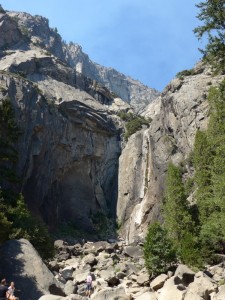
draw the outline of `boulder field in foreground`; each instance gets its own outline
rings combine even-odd
[[[225,300],[225,289],[224,280],[225,274],[223,263],[209,267],[206,270],[195,273],[185,265],[178,265],[176,271],[162,274],[155,278],[150,278],[144,265],[144,261],[141,255],[141,246],[127,246],[123,241],[95,242],[88,242],[83,244],[77,243],[70,245],[60,240],[55,242],[56,252],[54,259],[48,262],[49,270],[31,244],[26,239],[8,241],[4,245],[0,247],[0,277],[6,277],[8,282],[12,280],[16,282],[16,286],[20,291],[16,294],[23,300],[86,300],[85,291],[86,286],[85,282],[88,271],[92,272],[94,290],[91,298],[95,300],[130,300],[134,299],[141,300]]]

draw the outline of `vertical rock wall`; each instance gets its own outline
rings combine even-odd
[[[195,69],[196,75],[173,80],[165,89],[162,95],[157,99],[156,103],[150,104],[144,115],[151,116],[153,120],[149,129],[143,130],[130,137],[128,142],[120,157],[119,170],[119,182],[117,210],[118,220],[122,226],[120,232],[127,242],[133,242],[143,238],[146,233],[148,225],[155,220],[160,218],[160,205],[165,187],[165,182],[167,165],[170,160],[177,164],[188,157],[193,148],[196,130],[206,130],[208,121],[208,111],[207,94],[210,86],[216,86],[225,76],[212,77],[209,69],[203,69],[200,63]]]

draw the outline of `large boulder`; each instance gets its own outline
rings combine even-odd
[[[194,282],[190,283],[189,287],[188,285],[188,290],[192,292],[194,294],[198,295],[204,299],[209,299],[211,293],[216,292],[217,288],[217,284],[210,278],[202,272],[198,272],[195,276]]]
[[[183,300],[185,294],[185,290],[180,290],[176,284],[175,286],[174,277],[172,277],[166,281],[163,287],[160,291],[160,293],[158,297],[158,300],[170,300],[168,299],[175,300]]]
[[[168,278],[169,277],[165,274],[161,274],[155,278],[150,284],[150,287],[155,291],[156,291],[161,288],[162,288],[165,282]]]
[[[189,268],[185,265],[180,264],[177,268],[175,274],[175,282],[177,279],[178,283],[180,281],[186,286],[187,286],[192,282],[194,281],[195,273]]]
[[[141,247],[139,246],[128,246],[124,248],[124,254],[133,258],[139,258],[143,257],[143,251]]]
[[[150,292],[146,292],[144,293],[139,296],[134,299],[136,300],[157,300],[156,295],[154,293]]]
[[[20,293],[18,296],[22,299],[29,299],[36,300],[42,296],[42,295],[51,293],[57,295],[64,296],[63,287],[54,277],[47,267],[43,262],[41,258],[30,242],[24,239],[18,240],[10,240],[8,241],[0,247],[0,262],[1,260],[0,277],[2,278],[6,278],[8,282],[10,281],[14,281],[18,289],[22,291]]]
[[[217,293],[214,292],[210,294],[211,298],[211,300],[225,300],[225,285],[224,285],[219,288],[219,292]]]
[[[116,287],[118,288],[106,288],[102,290],[96,294],[95,293],[92,297],[93,300],[103,300],[107,299],[114,300],[130,300],[130,296],[128,295],[126,295],[124,288],[120,287]]]

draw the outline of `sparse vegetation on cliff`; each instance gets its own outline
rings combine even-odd
[[[136,132],[141,129],[142,129],[143,124],[144,125],[148,127],[149,127],[150,124],[152,120],[149,118],[147,119],[142,116],[138,115],[135,115],[131,113],[120,112],[119,114],[118,114],[120,118],[126,122],[125,127],[126,130],[125,134],[125,138],[127,141],[129,137]]]

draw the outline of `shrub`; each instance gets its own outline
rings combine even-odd
[[[149,125],[151,122],[152,121],[151,118],[149,118],[147,119],[139,115],[135,115],[131,113],[119,112],[118,115],[120,118],[126,122],[125,127],[126,130],[125,135],[125,140],[127,141],[130,136],[139,130],[141,130],[143,125],[145,125],[149,127]]]
[[[154,275],[155,276],[159,274],[167,271],[174,262],[175,264],[176,258],[175,251],[171,241],[170,240],[167,235],[167,230],[163,226],[158,223],[149,226],[147,236],[144,245],[144,254],[145,264],[148,271],[150,275]]]
[[[187,69],[182,71],[181,71],[176,74],[176,77],[179,78],[183,78],[184,76],[188,76],[195,75],[195,73],[193,69],[188,69],[190,70]]]

